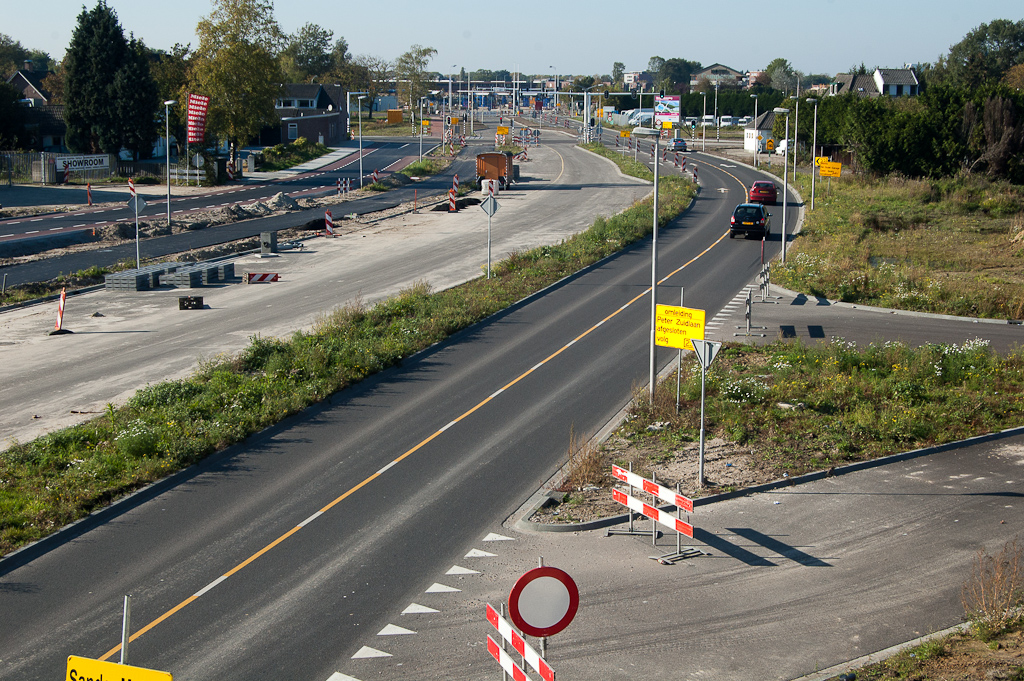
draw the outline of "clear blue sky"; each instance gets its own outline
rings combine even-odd
[[[598,0],[586,3],[527,0],[513,2],[404,0],[349,3],[339,0],[279,0],[275,3],[278,22],[287,33],[307,22],[319,24],[347,40],[354,55],[369,54],[392,60],[415,43],[438,49],[430,70],[518,69],[527,74],[562,73],[589,75],[611,73],[613,61],[623,62],[627,70],[643,70],[651,56],[696,60],[707,66],[717,61],[740,71],[761,69],[775,57],[784,57],[802,72],[835,74],[862,62],[867,66],[900,67],[905,63],[932,62],[978,24],[1000,18],[1018,21],[1024,18],[1024,3],[1019,0],[791,0],[776,2],[746,0],[645,3],[644,21],[636,17],[635,3]],[[200,17],[210,13],[210,0],[177,0],[159,3],[140,0],[109,0],[126,33],[132,32],[154,48],[169,49],[175,42],[196,44],[195,27]],[[96,0],[48,0],[41,4],[6,0],[0,30],[29,48],[45,50],[57,60],[63,56],[83,3],[91,8]]]

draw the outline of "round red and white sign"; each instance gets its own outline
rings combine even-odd
[[[539,567],[530,570],[518,579],[509,596],[509,614],[514,624],[527,635],[542,637],[551,636],[565,629],[573,619],[579,607],[579,593],[576,584],[568,574],[558,568],[550,567]]]

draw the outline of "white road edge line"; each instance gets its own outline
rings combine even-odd
[[[199,598],[227,579],[227,575],[223,575],[218,578],[202,589],[194,594],[193,597],[197,599]]]

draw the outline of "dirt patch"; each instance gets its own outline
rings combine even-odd
[[[597,465],[608,472],[600,482],[591,480],[589,484],[573,488],[563,483],[558,485],[559,490],[568,494],[561,504],[542,508],[529,519],[534,522],[549,524],[586,522],[624,514],[627,509],[611,499],[612,482],[621,491],[628,491],[628,487],[611,477],[610,472],[612,463],[627,468],[632,464],[632,470],[643,477],[656,480],[660,484],[674,489],[678,482],[681,494],[691,498],[758,485],[775,480],[777,476],[770,468],[761,465],[751,450],[719,438],[710,439],[705,442],[704,474],[707,483],[703,489],[698,486],[699,442],[681,443],[675,446],[662,442],[638,444],[615,434],[605,442],[597,453],[600,459]],[[636,492],[638,498],[645,496]]]

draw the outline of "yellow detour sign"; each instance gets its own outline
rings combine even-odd
[[[766,150],[769,151],[773,151],[774,149],[774,141],[770,138],[765,144]]]
[[[841,177],[841,168],[842,164],[839,162],[834,162],[824,161],[819,164],[819,174],[823,177]]]
[[[627,137],[631,137],[631,131],[625,130],[624,131],[620,131],[620,137],[626,138]]]
[[[424,127],[428,127],[432,124],[431,123],[429,119],[423,119],[420,124]]]
[[[705,311],[683,307],[663,305],[656,305],[655,345],[680,349],[693,350],[691,339],[704,340]]]
[[[828,157],[822,156],[818,156],[820,157],[815,157],[814,161],[814,165],[820,167],[820,165],[824,162],[828,162]]]
[[[672,129],[672,122],[670,121],[663,121],[662,124],[662,128],[665,129]]]
[[[66,681],[172,681],[172,675],[166,672],[73,656],[68,656]]]
[[[454,116],[453,115],[450,119],[451,121],[451,125],[458,125],[459,123],[459,118]]]
[[[509,128],[506,126],[498,126],[496,130],[496,134],[502,135],[506,135],[509,134]]]

